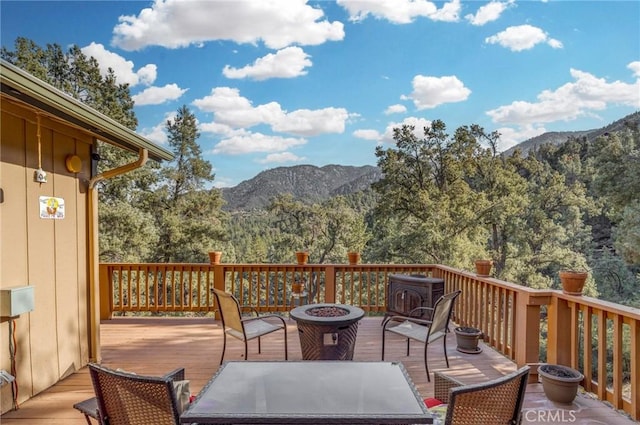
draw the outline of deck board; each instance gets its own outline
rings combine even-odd
[[[141,374],[159,375],[183,366],[193,394],[197,393],[218,369],[222,346],[221,324],[211,318],[132,318],[122,317],[103,322],[101,326],[102,362],[106,366],[128,370]],[[71,406],[75,403],[94,395],[87,368],[83,368],[20,406],[18,410],[8,412],[0,418],[1,425],[79,425],[86,424],[82,415]],[[581,394],[571,406],[554,405],[546,399],[539,384],[529,384],[524,408],[531,411],[525,415],[524,423],[552,424],[557,423],[629,425],[637,423],[597,400]],[[485,346],[480,354],[463,354],[456,350],[455,338],[452,334],[447,342],[450,369],[446,368],[441,341],[431,345],[428,352],[430,371],[445,371],[466,383],[474,383],[492,379],[515,370],[517,366],[504,356]],[[433,396],[433,385],[427,381],[424,365],[422,344],[412,343],[410,356],[406,357],[404,340],[391,335],[387,340],[386,361],[402,361],[423,397]],[[381,317],[367,317],[360,322],[353,360],[376,361],[381,360]],[[284,360],[282,331],[262,337],[262,354],[257,353],[257,341],[250,341],[248,360]],[[289,360],[298,360],[302,358],[295,322],[288,319]],[[245,353],[241,341],[229,338],[225,360],[242,360]],[[576,420],[569,421],[574,415]]]

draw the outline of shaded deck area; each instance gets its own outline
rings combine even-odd
[[[184,367],[193,393],[197,393],[217,370],[222,348],[222,333],[219,322],[209,318],[121,318],[101,322],[102,363],[109,367],[126,369],[141,374],[159,375],[178,367]],[[72,408],[72,404],[92,396],[93,392],[87,367],[69,376],[58,384],[2,416],[0,422],[4,425],[86,425],[83,415]],[[626,425],[639,423],[586,394],[579,394],[573,405],[556,405],[545,398],[541,385],[536,383],[528,386],[526,393],[524,423],[593,425],[598,424]],[[451,334],[447,341],[450,369],[446,369],[441,342],[429,345],[429,371],[445,371],[466,383],[475,383],[495,378],[516,369],[516,364],[485,345],[481,354],[463,354],[456,350],[455,336]],[[410,357],[406,357],[404,340],[391,337],[388,341],[385,361],[402,361],[421,394],[426,398],[433,395],[433,384],[428,382],[425,374],[421,344],[413,343]],[[354,360],[379,362],[381,353],[381,317],[367,317],[360,322],[356,343]],[[284,360],[282,332],[263,337],[261,355],[257,351],[257,341],[250,342],[249,360]],[[289,360],[298,360],[302,358],[295,321],[288,320]],[[225,360],[241,360],[244,352],[243,343],[234,339],[229,339]]]

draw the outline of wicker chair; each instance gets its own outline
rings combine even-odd
[[[227,338],[227,334],[243,341],[245,350],[244,355],[245,361],[248,357],[248,341],[258,338],[258,353],[262,352],[260,340],[261,336],[280,330],[284,330],[284,340],[285,360],[288,360],[288,354],[287,331],[286,324],[283,318],[275,314],[269,314],[260,316],[257,311],[253,309],[257,317],[242,317],[242,310],[238,301],[233,295],[217,289],[213,289],[219,311],[222,319],[223,335],[223,349],[220,364],[223,363],[226,348]],[[278,319],[281,323],[273,324],[263,319],[268,318]]]
[[[462,291],[458,290],[444,295],[437,300],[433,308],[427,307],[419,307],[411,311],[408,316],[392,316],[383,321],[382,350],[382,359],[384,362],[385,354],[385,341],[387,332],[391,332],[406,338],[407,350],[407,357],[410,353],[410,339],[421,341],[424,345],[424,355],[425,367],[428,381],[430,382],[430,375],[427,360],[428,345],[434,341],[443,338],[444,353],[447,367],[449,367],[446,345],[446,336],[449,331],[449,323],[455,301]],[[415,317],[408,317],[413,313],[421,310],[432,310],[431,320],[420,319]]]
[[[525,366],[516,371],[494,380],[480,384],[466,385],[455,379],[438,372],[434,373],[434,397],[447,403],[446,415],[444,425],[489,424],[502,425],[516,425],[521,423],[521,414],[530,367]]]
[[[179,425],[179,414],[178,401],[175,394],[173,381],[184,380],[184,368],[179,368],[161,377],[149,377],[110,369],[90,362],[89,369],[96,397],[91,398],[75,404],[75,408],[83,413],[88,424],[91,425],[91,417],[103,425]]]

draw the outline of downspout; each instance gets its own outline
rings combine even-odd
[[[138,152],[139,156],[136,161],[99,174],[95,176],[89,181],[88,188],[89,201],[88,210],[88,246],[89,256],[88,260],[89,266],[89,344],[89,360],[93,362],[101,362],[100,339],[100,322],[101,318],[100,303],[99,255],[98,232],[98,193],[96,186],[98,182],[126,173],[144,166],[148,159],[148,149],[140,148]]]

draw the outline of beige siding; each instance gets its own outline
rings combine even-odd
[[[2,102],[0,160],[0,184],[4,192],[4,203],[0,204],[0,287],[19,285],[33,285],[35,293],[35,310],[16,319],[16,360],[20,402],[48,388],[62,378],[86,364],[88,357],[87,316],[87,193],[86,188],[90,175],[90,152],[91,136],[41,116],[41,141],[42,167],[48,174],[48,183],[40,184],[33,181],[33,172],[38,166],[38,152],[36,116],[33,111],[8,102]],[[61,220],[43,219],[39,217],[39,196],[54,196],[65,200],[65,218]],[[11,368],[8,345],[10,321],[0,323],[0,368],[7,370]],[[70,153],[82,157],[83,171],[77,175],[66,171],[65,159]],[[11,408],[11,388],[7,385],[1,389],[2,413]]]
[[[3,112],[0,121],[0,184],[4,193],[4,201],[0,206],[0,287],[9,287],[28,283],[27,235],[26,200],[25,167],[26,159],[24,127],[24,121],[18,118]],[[31,394],[30,355],[30,346],[26,345],[29,325],[28,316],[21,316],[16,322],[16,339],[20,341],[17,345],[18,351],[17,356],[22,360],[18,365],[18,377],[20,381],[20,390]],[[9,331],[9,323],[4,322],[0,324],[0,367],[10,372]],[[12,406],[11,387],[6,385],[0,389],[2,413]]]

